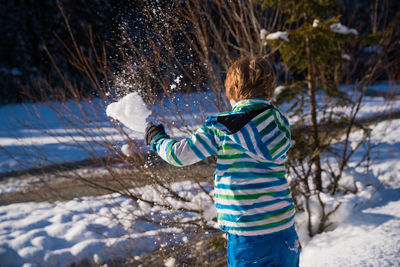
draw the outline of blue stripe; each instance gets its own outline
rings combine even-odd
[[[176,163],[177,164],[182,166],[183,165],[182,163],[175,154],[173,147],[175,143],[177,143],[178,142],[174,140],[168,139],[171,140],[171,142],[169,142],[167,147],[166,152],[167,155],[166,156],[167,160],[169,157],[169,155],[167,154],[169,152],[171,156],[174,160]],[[167,139],[165,139],[165,140],[169,140]]]
[[[241,160],[240,163],[243,164],[247,164],[248,166],[248,168],[252,168],[260,170],[271,171],[272,169],[270,168],[275,167],[280,167],[284,165],[274,164],[269,165],[268,163],[261,163],[249,161]],[[225,164],[218,162],[217,163],[217,170],[221,170],[222,171],[232,168],[234,172],[234,167],[233,169],[231,165],[235,163],[229,164]],[[242,155],[240,159],[245,158],[250,158],[248,157],[242,157]],[[240,161],[237,161],[234,163],[238,162]]]
[[[218,146],[217,142],[216,142],[214,137],[216,134],[209,129],[203,125],[201,128],[204,133],[207,137],[212,143],[212,144],[217,150]]]
[[[238,135],[238,133],[237,133],[233,135],[232,136],[236,142],[240,145],[242,145],[241,141]]]
[[[265,128],[260,131],[260,133],[263,137],[264,136],[268,134],[274,130],[277,126],[276,122],[274,121],[273,121],[269,123]]]
[[[229,177],[232,179],[248,179],[267,178],[283,178],[285,174],[285,171],[282,171],[278,172],[268,172],[264,173],[246,172],[226,172],[224,173],[224,177]],[[280,175],[279,174],[279,173],[284,173]]]
[[[241,223],[252,222],[264,219],[266,217],[274,217],[282,213],[286,214],[285,213],[289,212],[294,208],[293,205],[289,204],[289,205],[283,208],[272,211],[262,213],[258,213],[253,215],[245,215],[241,214],[235,215],[231,214],[219,213],[218,215],[218,219],[220,220],[232,222]]]
[[[279,180],[268,182],[259,183],[247,184],[240,185],[236,184],[222,184],[222,183],[215,185],[215,188],[221,189],[236,190],[242,190],[257,189],[270,187],[284,185],[282,184],[286,184],[286,180],[284,179],[279,179]]]
[[[267,139],[264,143],[268,145],[269,144],[280,135],[283,133],[284,134],[282,131],[278,130],[273,136]]]
[[[220,225],[220,229],[223,231],[229,231],[231,230],[244,232],[248,232],[260,230],[266,230],[270,229],[277,228],[287,223],[293,219],[295,215],[294,213],[292,216],[286,219],[282,220],[283,221],[278,224],[276,223],[270,223],[270,225],[253,226],[239,227],[230,226]],[[291,227],[290,225],[289,229]]]
[[[216,153],[216,151],[211,148],[207,143],[207,142],[203,140],[200,136],[201,135],[198,135],[194,137],[203,145],[203,146],[207,151],[209,155],[212,155]],[[207,135],[206,137],[209,139]]]
[[[289,144],[276,156],[275,157],[275,158],[279,158],[283,155],[290,149],[291,144],[289,141]]]
[[[188,141],[189,146],[199,159],[203,159],[207,157],[195,146],[193,142],[190,138],[186,138],[187,143]]]
[[[264,157],[268,160],[272,160],[271,155],[270,156],[269,151],[265,144],[262,141],[262,137],[259,135],[257,135],[257,137],[255,139],[256,144],[259,149],[262,153]],[[253,128],[253,131],[257,131],[257,130],[256,126],[252,123],[248,124]],[[270,164],[274,164],[272,163],[267,163]]]
[[[253,144],[252,139],[247,129],[245,128],[247,127],[243,127],[240,132],[242,132],[243,137],[246,143],[246,145],[249,151],[256,154],[255,148],[254,148]]]

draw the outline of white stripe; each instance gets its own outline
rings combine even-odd
[[[242,133],[241,132],[237,132],[236,134],[239,138],[240,142],[240,145],[248,150],[247,145],[245,141],[245,139]],[[251,153],[250,150],[249,152]]]
[[[234,184],[238,185],[262,183],[265,182],[271,182],[281,180],[277,178],[266,178],[248,179],[232,179],[229,177],[222,177],[218,182],[218,184]]]
[[[285,171],[285,167],[282,168],[281,167],[278,171],[276,170],[269,170],[258,168],[239,168],[235,169],[233,168],[226,170],[217,170],[217,174],[220,176],[224,175],[226,172],[233,173],[244,173],[249,172],[257,174],[267,174],[265,175],[276,173],[276,172],[281,171]],[[265,177],[260,176],[260,178],[251,178],[253,179],[257,179],[257,180],[261,178],[267,178]]]
[[[269,196],[271,195],[266,195],[257,199],[247,200],[238,200],[226,199],[214,198],[216,204],[217,203],[225,205],[250,205],[262,202],[271,201],[279,199],[286,200],[291,195],[279,197]]]
[[[219,220],[217,224],[222,225],[230,227],[247,227],[256,226],[273,223],[276,222],[286,219],[294,215],[295,214],[295,210],[293,209],[287,213],[284,214],[277,217],[256,221],[246,222],[243,223],[233,222],[223,220]]]
[[[228,164],[230,165],[236,162],[241,161],[247,161],[257,163],[259,163],[259,161],[255,159],[250,157],[251,158],[235,159],[222,159],[218,158],[218,163],[223,164]],[[247,153],[246,155],[248,155]]]
[[[174,142],[174,140],[170,139],[164,139],[161,144],[160,147],[160,154],[159,152],[160,157],[167,161],[167,162],[169,161],[173,163],[175,163],[175,160],[167,153],[168,151],[167,147],[168,148],[170,144]]]
[[[263,155],[263,153],[261,152],[259,147],[258,147],[254,131],[250,125],[245,126],[247,127],[247,131],[249,132],[250,138],[257,155]],[[259,135],[258,132],[257,134]]]
[[[282,133],[284,132],[280,132],[280,134],[271,142],[267,145],[267,148],[270,150],[284,138],[286,138],[284,134]]]
[[[210,139],[207,134],[203,131],[202,131],[198,133],[201,139],[215,152],[217,152],[217,149],[214,144]],[[207,151],[207,155],[210,155],[209,151],[208,153]],[[208,150],[205,148],[204,148],[204,149]]]
[[[195,135],[192,135],[190,139],[192,140],[192,142],[193,146],[197,148],[203,155],[207,157],[208,156],[210,156],[210,154],[206,148],[202,145],[198,138],[197,139]],[[203,138],[202,140],[204,140]]]
[[[272,137],[278,130],[279,132],[279,128],[277,127],[275,127],[270,133],[262,137],[262,141],[263,143],[268,139]]]
[[[275,155],[277,155],[283,150],[290,144],[290,139],[286,138],[287,139],[284,145],[275,152],[273,156],[272,155],[270,156],[275,157]]]
[[[264,193],[268,193],[282,191],[286,190],[288,187],[288,186],[285,182],[285,184],[278,186],[269,187],[256,189],[249,189],[235,190],[225,189],[215,188],[215,192],[218,194],[226,195],[230,195],[235,196],[253,194]]]
[[[262,122],[257,126],[257,130],[260,132],[268,125],[273,121],[274,121],[274,118],[272,114],[267,118],[267,119]],[[264,113],[261,114],[264,115]]]
[[[220,213],[235,215],[251,215],[263,213],[277,210],[282,208],[287,207],[291,205],[291,203],[287,201],[284,201],[270,205],[258,208],[251,209],[245,210],[222,209],[217,209],[217,212]]]
[[[180,162],[185,165],[189,165],[196,162],[200,160],[200,159],[194,152],[185,139],[184,139],[179,142],[175,143],[174,147],[173,148],[175,155]],[[171,161],[175,161],[174,160],[171,155]]]
[[[294,225],[294,218],[287,223],[283,225],[276,227],[263,230],[251,231],[241,231],[229,230],[227,231],[231,234],[246,236],[252,236],[263,235],[273,233],[290,228],[291,227]]]
[[[275,114],[276,114],[278,119],[282,126],[286,128],[285,126],[287,125],[284,121],[282,117],[283,115],[279,112],[275,112]]]

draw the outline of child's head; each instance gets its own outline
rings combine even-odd
[[[273,97],[275,86],[275,75],[271,64],[264,57],[243,57],[233,63],[228,70],[225,82],[225,87],[227,98],[236,102],[243,99],[256,97],[269,99]]]

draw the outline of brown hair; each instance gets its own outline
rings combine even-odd
[[[268,60],[262,57],[242,57],[233,63],[228,70],[225,82],[225,88],[227,97],[236,101],[248,98],[256,97],[265,98],[272,98],[274,93],[275,85],[275,75],[272,67]]]

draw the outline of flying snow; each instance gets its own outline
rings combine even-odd
[[[147,107],[145,103],[141,97],[135,92],[129,94],[125,96],[117,102],[112,103],[106,107],[106,112],[107,116],[111,117],[119,121],[132,130],[139,132],[145,132],[146,120],[151,113],[151,112]]]

